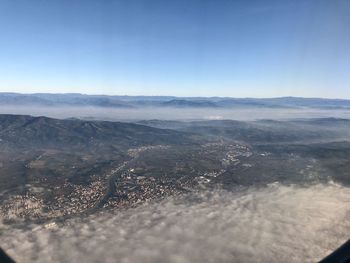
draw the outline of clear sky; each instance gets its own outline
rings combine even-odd
[[[29,92],[75,92],[91,94],[205,96],[259,97],[293,96],[350,98],[350,1],[344,0],[179,0],[0,0],[0,91]]]

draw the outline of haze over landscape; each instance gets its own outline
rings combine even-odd
[[[314,262],[323,258],[347,240],[350,227],[348,223],[350,194],[349,185],[350,126],[348,100],[308,100],[297,98],[243,101],[234,99],[225,99],[225,105],[220,105],[223,99],[193,98],[128,97],[126,101],[112,97],[103,97],[104,104],[89,96],[40,94],[51,99],[49,103],[37,99],[36,95],[0,94],[6,114],[0,114],[0,187],[1,243],[6,252],[19,262],[73,262],[79,260],[86,262],[152,262],[230,262],[282,262]],[[105,101],[110,99],[115,104],[111,105]],[[22,115],[29,112],[36,116]]]
[[[350,58],[350,1],[302,0],[233,1],[185,0],[176,1],[152,0],[112,1],[76,0],[46,1],[3,0],[0,6],[0,260],[5,252],[16,262],[119,262],[126,263],[149,262],[181,263],[218,262],[318,262],[333,252],[348,240],[350,235]]]

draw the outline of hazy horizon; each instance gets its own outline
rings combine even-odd
[[[129,94],[121,94],[113,93],[115,94],[109,93],[111,94],[103,93],[92,93],[70,92],[27,92],[5,91],[0,91],[0,94],[10,94],[33,95],[39,94],[62,95],[67,95],[71,94],[93,96],[109,96],[114,97],[112,96],[121,97],[163,97],[186,98],[218,98],[241,99],[267,99],[290,98],[296,98],[309,99],[342,100],[350,100],[350,97],[346,98],[336,97],[314,97],[296,96],[288,95],[288,94],[280,96],[272,97],[245,97],[223,96],[180,96],[169,94],[160,95],[154,94],[156,95],[137,94],[133,95]]]

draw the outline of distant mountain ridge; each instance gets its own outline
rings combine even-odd
[[[119,147],[125,146],[127,147],[154,144],[163,144],[161,143],[172,144],[186,143],[189,141],[188,136],[176,131],[164,129],[159,129],[143,125],[130,123],[101,121],[86,121],[75,119],[55,119],[41,116],[37,117],[22,115],[0,114],[0,150],[9,149],[15,149],[33,147],[38,149],[41,147],[50,147],[53,149],[59,148],[80,149],[91,149],[108,148],[115,143]]]
[[[75,106],[79,107],[84,106],[120,108],[161,107],[184,108],[309,108],[332,109],[350,109],[350,100],[342,99],[306,98],[300,97],[259,98],[241,98],[219,97],[185,97],[163,96],[119,96],[97,95],[88,95],[76,93],[57,94],[41,93],[28,94],[12,93],[0,93],[0,105],[18,105],[49,106]]]

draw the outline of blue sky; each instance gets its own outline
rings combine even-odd
[[[94,0],[30,0],[0,0],[0,91],[33,92],[75,92],[91,94],[204,96],[261,97],[292,96],[350,98],[350,0],[279,0],[275,1],[233,0]]]

